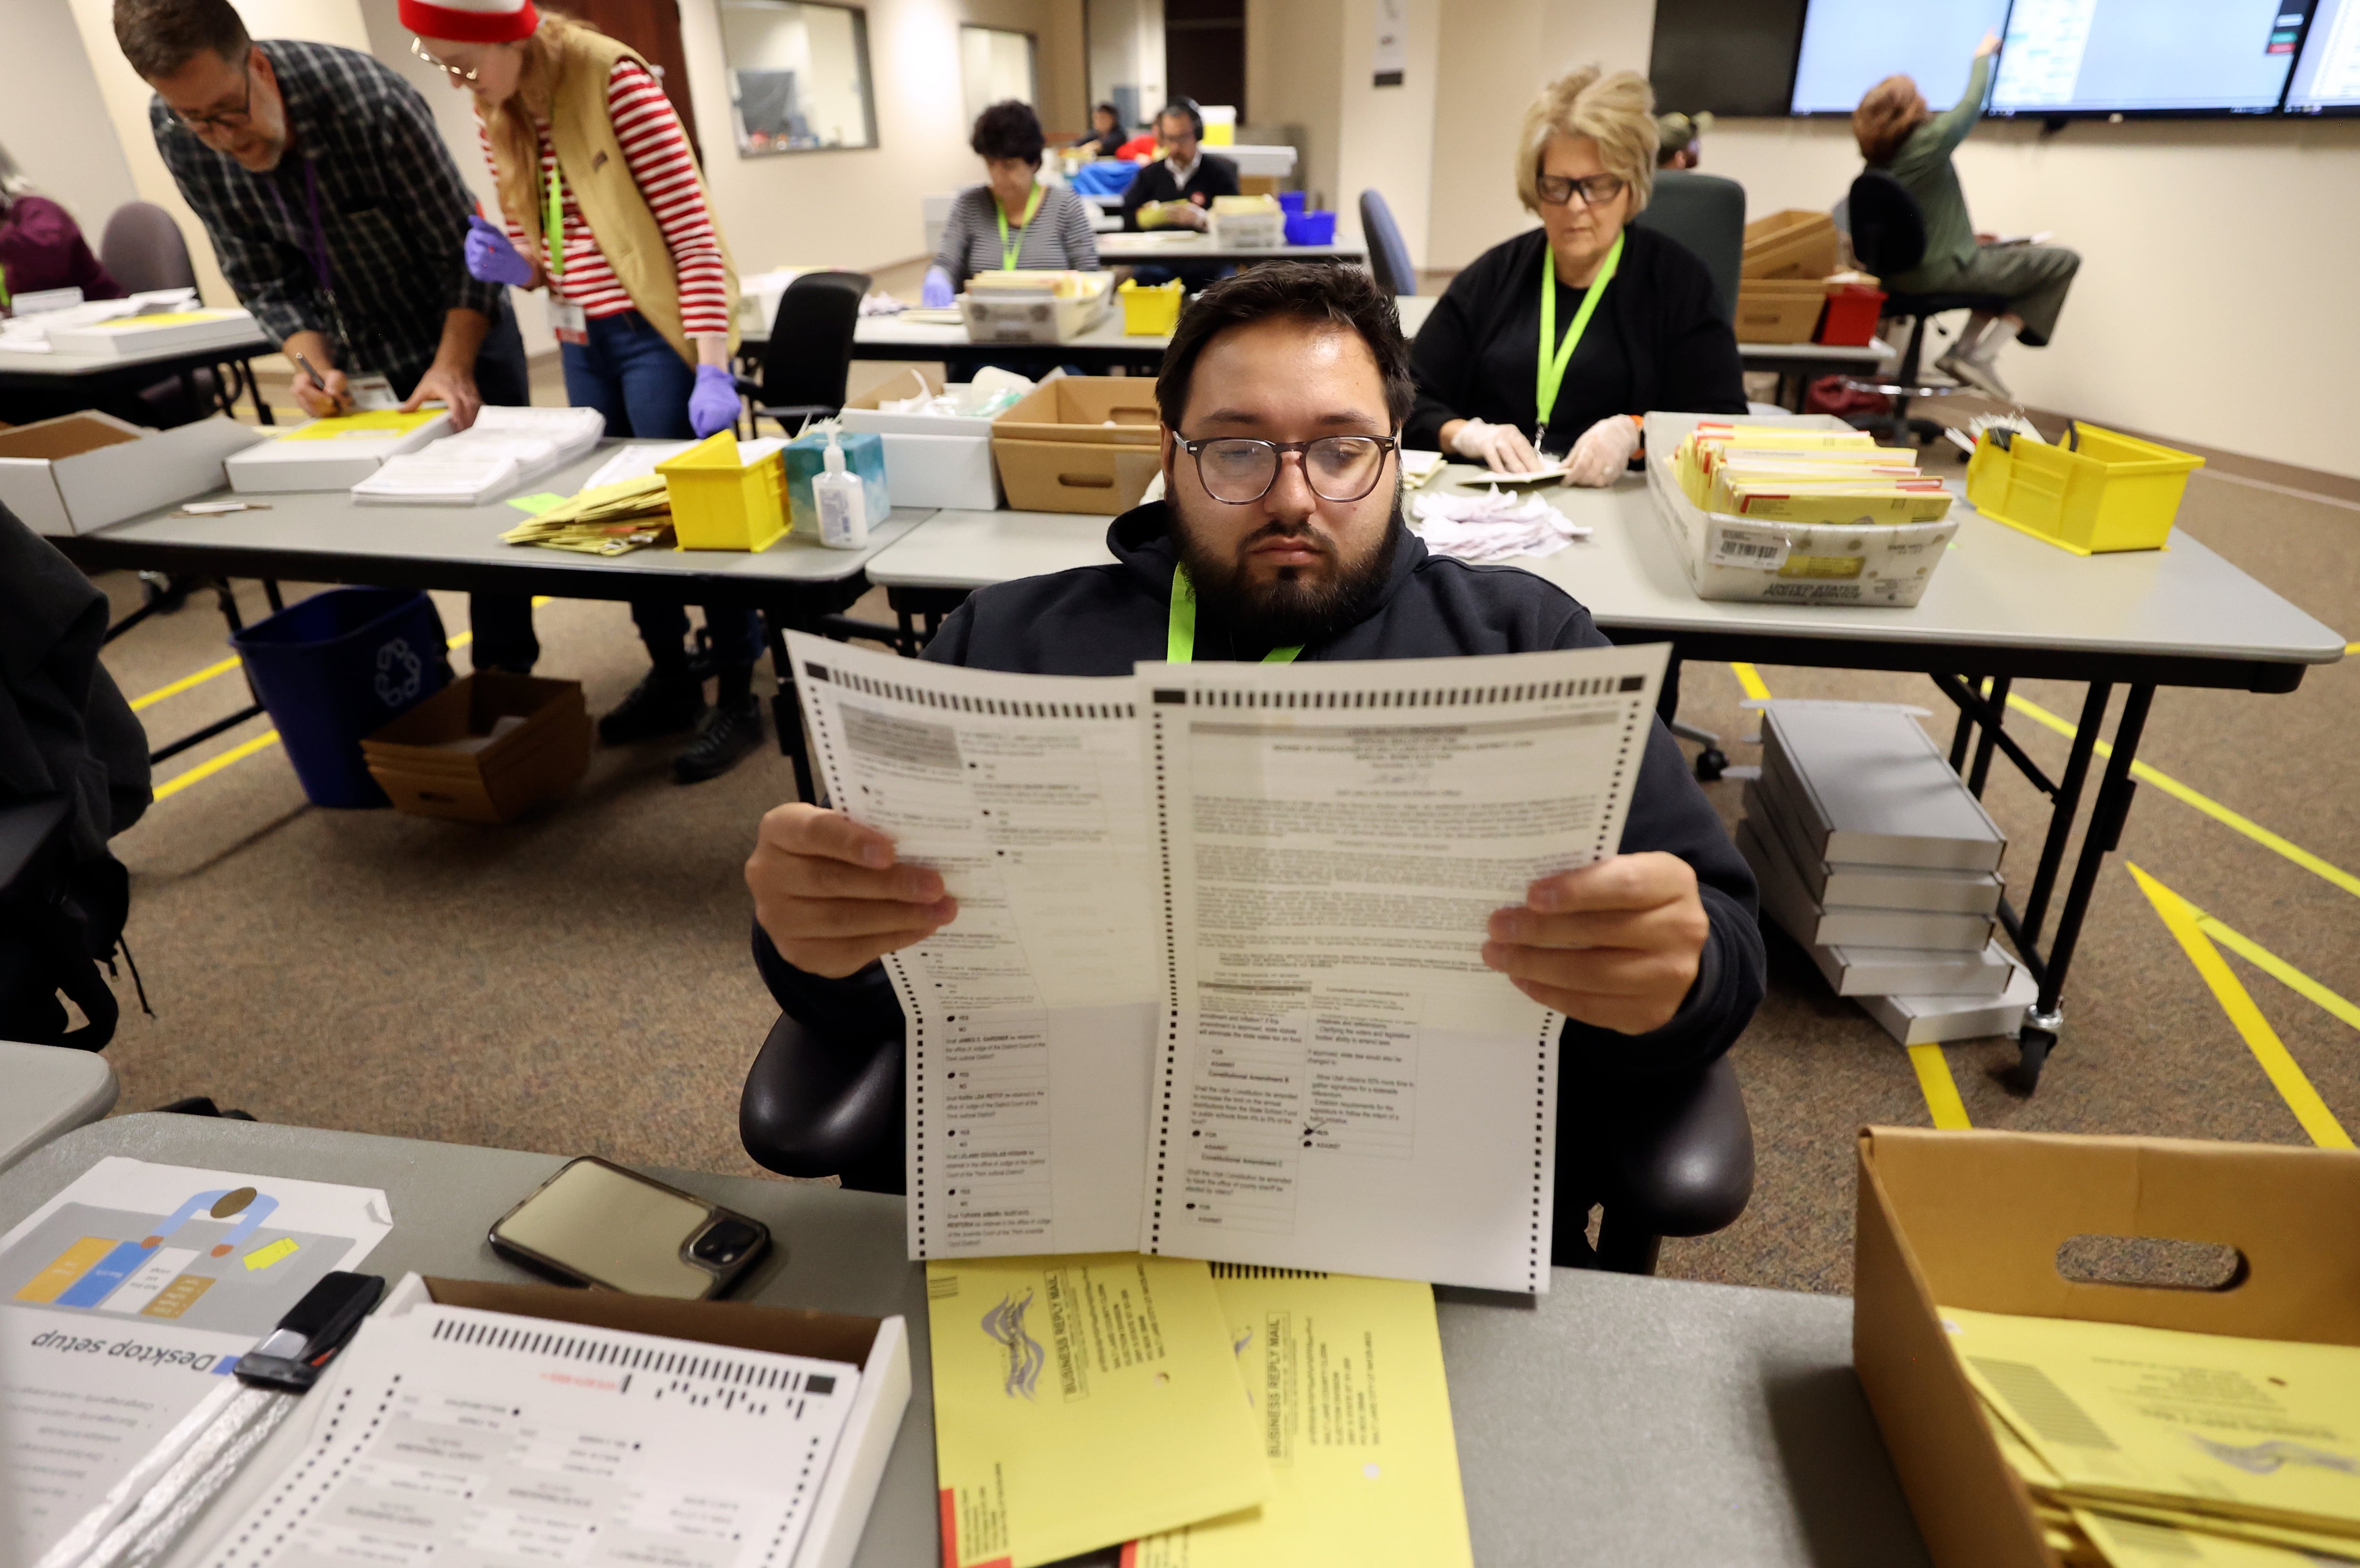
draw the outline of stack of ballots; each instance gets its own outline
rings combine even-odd
[[[1846,702],[1782,701],[1764,705],[1762,776],[1747,784],[1737,846],[1756,874],[1764,911],[1805,948],[1838,993],[1853,997],[1904,1046],[2015,1033],[2038,992],[2029,977],[1994,940],[2005,839],[1907,707]]]

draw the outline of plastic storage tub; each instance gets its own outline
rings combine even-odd
[[[1334,243],[1337,214],[1332,211],[1288,213],[1284,218],[1284,236],[1286,244],[1296,246],[1328,246]]]
[[[774,451],[750,464],[743,462],[734,433],[724,430],[678,456],[656,465],[664,478],[672,508],[677,548],[760,552],[789,531],[783,469],[780,454]]]
[[[1122,306],[1126,335],[1170,335],[1175,329],[1185,294],[1183,284],[1176,280],[1159,286],[1142,286],[1128,279],[1120,287],[1119,293]]]
[[[259,699],[268,711],[304,792],[314,805],[336,808],[382,807],[390,802],[368,772],[360,742],[448,685],[447,646],[437,609],[424,592],[371,587],[324,590],[235,632],[230,640]]]
[[[1709,512],[1688,500],[1671,467],[1673,452],[1705,414],[1649,412],[1644,419],[1645,464],[1651,499],[1697,596],[1709,600],[1910,608],[1918,604],[1959,527],[1957,511],[1939,521],[1900,524],[1802,524]],[[1787,422],[1796,429],[1847,429],[1832,416],[1818,415]]]
[[[2076,424],[2072,448],[2014,437],[2004,447],[1987,432],[1978,442],[1967,473],[1967,498],[1983,516],[2080,554],[2164,548],[2191,472],[2202,466],[2202,458],[2139,438],[2086,424]]]
[[[1886,295],[1885,291],[1856,282],[1828,286],[1825,314],[1817,334],[1817,341],[1824,345],[1863,346],[1873,341]]]

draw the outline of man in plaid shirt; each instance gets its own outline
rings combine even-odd
[[[359,51],[300,41],[254,42],[227,0],[115,0],[113,25],[126,59],[158,93],[150,106],[151,130],[168,169],[206,229],[224,276],[264,330],[320,373],[317,380],[299,364],[292,391],[313,418],[349,410],[348,376],[383,374],[410,410],[431,399],[448,405],[455,428],[466,429],[483,402],[523,406],[531,400],[522,345],[504,288],[472,279],[462,256],[473,203],[423,97],[389,68]],[[475,663],[528,672],[537,655],[527,598],[477,595]]]

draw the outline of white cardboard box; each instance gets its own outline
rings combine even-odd
[[[2019,1035],[2027,1009],[2038,1001],[2038,988],[2027,970],[2017,968],[2005,991],[1997,996],[1923,995],[1869,995],[1855,1000],[1901,1044],[1910,1046],[1999,1036],[2014,1038]]]
[[[1002,504],[989,436],[886,433],[880,434],[889,490],[896,506],[995,511]]]
[[[219,415],[164,432],[148,430],[94,410],[0,431],[0,501],[37,532],[56,537],[85,533],[167,505],[219,489],[226,483],[224,460],[263,439],[259,432]]]
[[[53,350],[61,353],[134,358],[157,353],[194,351],[245,343],[255,334],[255,320],[246,309],[202,308],[189,311],[129,315],[78,326],[50,328],[48,336]]]
[[[442,412],[409,431],[352,434],[331,438],[297,438],[313,421],[243,452],[225,465],[231,486],[242,495],[347,489],[373,476],[387,458],[415,451],[452,433],[448,412]]]

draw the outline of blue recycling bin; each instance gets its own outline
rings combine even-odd
[[[269,713],[307,797],[317,806],[343,808],[380,807],[391,804],[366,768],[360,740],[443,687],[448,683],[447,643],[438,610],[421,591],[371,587],[324,590],[246,628],[230,638],[260,701]]]

